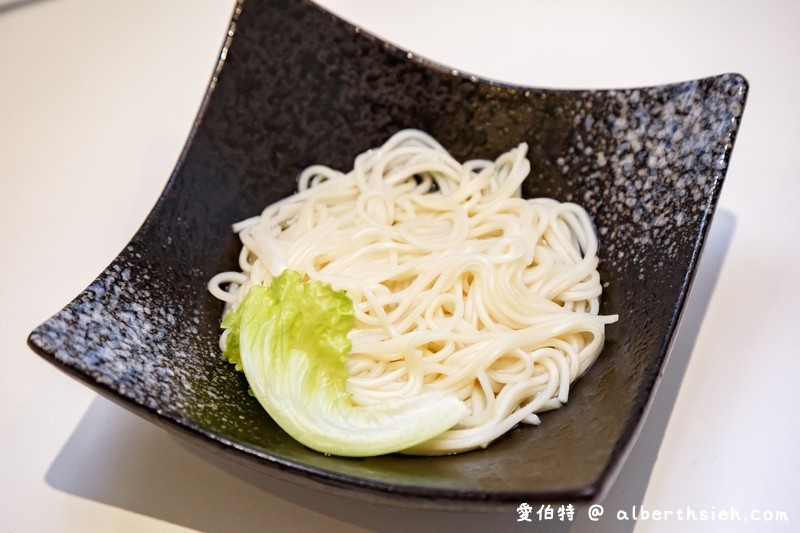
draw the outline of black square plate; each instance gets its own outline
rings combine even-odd
[[[238,5],[221,59],[186,147],[157,205],[132,241],[82,294],[30,334],[29,345],[45,359],[139,415],[240,462],[299,483],[364,498],[417,506],[489,508],[529,501],[593,500],[609,485],[633,441],[665,362],[720,192],[745,103],[748,83],[736,73],[656,87],[612,90],[547,90],[503,85],[463,74],[415,57],[365,33],[305,0],[248,0]],[[568,405],[542,416],[542,426],[517,428],[485,450],[438,458],[393,455],[364,459],[330,458],[307,449],[284,434],[248,394],[244,378],[220,358],[218,343],[221,304],[209,295],[205,286],[212,274],[235,267],[239,243],[229,226],[294,191],[299,170],[316,162],[346,170],[354,156],[410,126],[434,135],[457,159],[492,158],[525,140],[533,166],[523,194],[581,203],[594,218],[600,235],[601,274],[605,287],[601,313],[619,313],[619,321],[608,328],[607,344],[597,363],[573,387]]]

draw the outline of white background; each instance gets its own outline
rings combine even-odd
[[[16,2],[0,1],[0,358],[0,531],[10,531],[331,530],[530,530],[509,513],[493,515],[417,511],[367,504],[295,487],[208,458],[98,396],[34,355],[25,345],[26,334],[83,289],[126,244],[156,201],[182,147],[216,61],[233,4],[232,0],[47,0]],[[597,524],[588,521],[582,508],[574,522],[534,524],[558,531],[788,531],[800,528],[797,394],[800,248],[799,111],[800,3],[789,1],[644,2],[631,0],[404,1],[324,0],[323,4],[365,28],[416,53],[461,70],[504,81],[547,87],[617,87],[663,83],[732,71],[743,73],[751,83],[749,100],[699,274],[661,386],[637,444],[604,502],[606,514]],[[636,504],[651,510],[738,510],[744,518],[754,509],[788,512],[789,524],[705,522],[617,522],[613,515]]]

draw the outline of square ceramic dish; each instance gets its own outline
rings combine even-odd
[[[746,99],[747,83],[740,75],[730,74],[656,87],[616,90],[546,90],[498,84],[417,59],[303,0],[249,0],[238,5],[219,64],[186,147],[154,210],[130,243],[83,293],[31,333],[28,344],[48,361],[131,411],[232,459],[301,484],[363,498],[416,506],[497,507],[522,501],[585,501],[597,498],[613,478],[642,421],[676,329],[722,185]],[[516,428],[485,450],[438,458],[391,456],[349,460],[315,453],[286,436],[247,393],[245,378],[222,360],[217,346],[222,305],[207,293],[206,283],[214,273],[235,268],[240,244],[229,226],[294,191],[299,170],[315,162],[346,170],[353,157],[407,127],[419,128],[435,136],[457,159],[492,158],[525,140],[533,166],[523,194],[579,202],[593,215],[601,240],[601,274],[605,289],[601,312],[619,314],[619,321],[608,328],[607,344],[597,363],[574,385],[567,406],[542,416],[542,426]]]

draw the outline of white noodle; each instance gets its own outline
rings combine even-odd
[[[209,282],[209,290],[229,307],[238,305],[251,285],[264,285],[288,267],[344,291],[354,302],[356,320],[348,363],[348,388],[355,403],[365,405],[392,397],[418,394],[424,389],[440,389],[458,396],[472,413],[456,427],[406,453],[433,454],[455,453],[485,446],[519,423],[539,424],[538,413],[560,407],[568,398],[569,386],[595,361],[603,346],[605,325],[616,320],[616,316],[598,316],[601,287],[598,271],[597,240],[591,219],[581,206],[544,199],[520,199],[520,186],[531,170],[524,143],[492,161],[457,162],[431,136],[416,130],[404,130],[391,137],[383,146],[358,155],[352,171],[346,174],[316,164],[299,176],[297,193],[266,208],[261,214],[234,225],[244,245],[239,261],[242,272],[220,273]]]

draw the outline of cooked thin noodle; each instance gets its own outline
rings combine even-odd
[[[234,225],[244,245],[239,260],[241,272],[220,273],[208,283],[212,294],[235,307],[253,284],[265,284],[288,267],[344,291],[354,301],[356,322],[348,364],[348,388],[355,404],[365,405],[434,388],[453,393],[470,408],[470,414],[458,426],[406,452],[425,454],[451,453],[484,447],[519,423],[539,424],[538,413],[560,407],[568,399],[569,387],[595,360],[603,347],[605,326],[617,317],[598,316],[601,287],[598,271],[597,240],[592,222],[581,206],[542,198],[522,200],[519,187],[530,171],[524,143],[492,161],[479,160],[457,163],[429,134],[406,129],[391,137],[383,146],[356,156],[353,170],[345,174],[322,166],[311,166],[299,176],[297,193],[266,208],[261,215]]]

